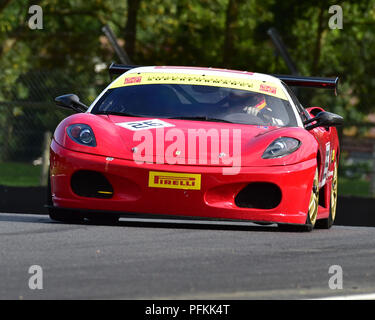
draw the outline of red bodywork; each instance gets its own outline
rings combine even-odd
[[[318,128],[308,131],[300,127],[285,127],[281,128],[249,125],[196,121],[161,119],[175,126],[161,129],[147,129],[155,140],[157,133],[167,135],[168,131],[177,129],[187,134],[190,129],[215,129],[220,135],[212,139],[223,139],[219,133],[229,132],[229,141],[233,141],[235,129],[241,133],[241,145],[240,161],[228,163],[214,161],[208,155],[212,154],[209,142],[206,152],[208,159],[206,164],[199,163],[198,159],[190,159],[186,151],[176,155],[176,164],[163,163],[163,154],[174,141],[166,141],[162,148],[154,148],[148,155],[149,163],[140,164],[134,161],[134,148],[142,141],[133,141],[135,132],[115,124],[145,119],[119,116],[96,115],[88,113],[79,113],[71,116],[62,121],[56,129],[51,146],[51,185],[53,206],[60,208],[103,211],[125,213],[143,213],[182,216],[246,220],[262,222],[305,224],[315,171],[318,164],[320,183],[327,181],[321,187],[320,202],[318,219],[327,218],[329,214],[331,179],[333,168],[333,156],[339,157],[339,146],[336,128]],[[282,197],[280,203],[273,209],[259,209],[239,207],[235,201],[236,195],[251,182],[272,182],[280,188]],[[89,170],[99,172],[104,175],[113,187],[113,196],[108,199],[80,196],[73,192],[71,185],[71,175],[80,170]],[[201,181],[200,190],[149,187],[150,171],[182,174],[200,174]],[[286,136],[296,138],[302,142],[300,148],[291,154],[278,159],[262,159],[262,154],[269,144],[277,138]],[[91,127],[95,135],[97,146],[91,147],[78,144],[67,135],[67,127],[73,124],[86,124]],[[236,174],[223,174],[223,169],[234,164],[238,165]],[[229,153],[234,152],[234,147],[231,143]],[[329,153],[325,150],[329,142]]]

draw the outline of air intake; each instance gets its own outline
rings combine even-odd
[[[71,187],[74,193],[78,195],[78,196],[94,198],[102,198],[107,199],[112,198],[113,194],[113,189],[111,185],[107,179],[103,174],[93,171],[81,170],[76,172],[72,175],[71,182]]]
[[[249,184],[236,195],[235,202],[238,207],[246,208],[263,209],[271,209],[275,208],[280,204],[282,197],[281,191],[279,187],[272,183],[259,182],[255,182]]]

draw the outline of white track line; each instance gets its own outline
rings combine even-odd
[[[375,293],[371,293],[367,294],[363,294],[349,295],[337,296],[331,297],[327,297],[315,299],[313,300],[375,300]]]

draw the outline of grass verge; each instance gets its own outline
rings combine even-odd
[[[0,185],[11,186],[27,187],[32,186],[37,186],[39,185],[41,166],[35,166],[29,163],[7,162],[2,162],[0,165]]]

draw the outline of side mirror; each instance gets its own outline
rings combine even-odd
[[[55,102],[57,106],[68,109],[71,109],[77,112],[83,112],[87,111],[88,107],[89,106],[87,106],[81,102],[78,96],[74,94],[64,94],[66,95],[59,96],[55,98]]]
[[[308,120],[304,122],[305,128],[306,130],[310,130],[315,128],[318,127],[329,127],[342,125],[344,122],[344,118],[336,114],[324,111],[320,111],[315,117]],[[316,122],[314,124],[310,124],[314,122]]]

